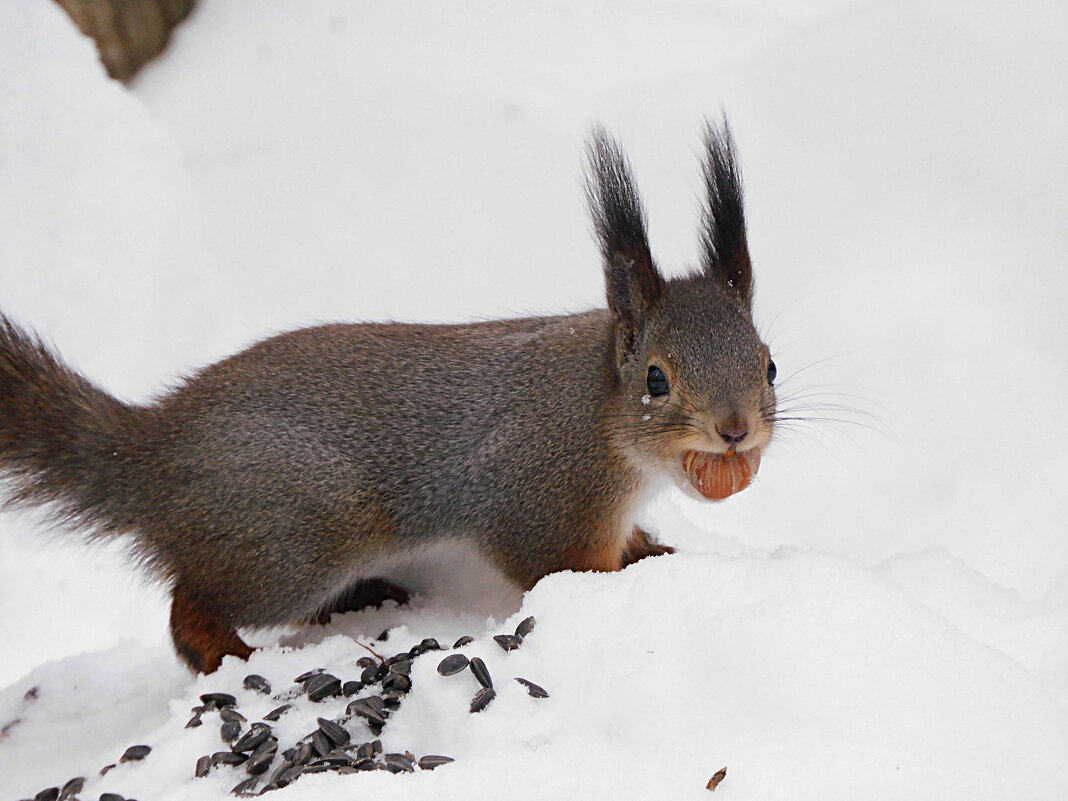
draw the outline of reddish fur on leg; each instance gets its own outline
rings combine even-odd
[[[218,669],[224,656],[231,655],[247,660],[254,650],[239,638],[234,627],[212,612],[179,584],[175,588],[172,599],[170,621],[172,639],[178,655],[193,671],[209,674]]]
[[[635,525],[633,534],[621,556],[621,569],[643,558],[675,553],[676,549],[673,547],[654,542],[650,539],[648,534]]]

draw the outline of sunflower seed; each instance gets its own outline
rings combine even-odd
[[[34,796],[34,801],[55,801],[58,799],[60,791],[59,787],[52,787],[41,791]]]
[[[245,765],[246,771],[251,775],[258,775],[267,771],[277,752],[277,742],[272,738],[261,743],[251,755]]]
[[[100,795],[98,801],[126,801],[126,799],[121,795],[114,793],[109,792],[105,792]]]
[[[535,618],[533,616],[529,616],[520,622],[515,629],[515,634],[524,638],[529,635],[531,631],[535,628],[536,622]]]
[[[437,671],[440,675],[445,676],[453,675],[462,671],[468,667],[469,661],[468,657],[463,654],[451,654],[440,661],[437,667]]]
[[[222,724],[220,728],[220,736],[223,741],[232,744],[241,736],[241,724],[235,721],[231,721]]]
[[[327,673],[315,675],[304,684],[309,700],[318,702],[330,697],[339,695],[341,691],[341,682],[337,677]]]
[[[316,753],[314,746],[310,742],[306,742],[299,745],[296,750],[292,760],[295,764],[302,765],[310,761]]]
[[[210,757],[212,765],[229,765],[231,766],[243,764],[248,760],[248,755],[231,751],[221,751],[213,753]]]
[[[496,696],[495,691],[490,687],[484,687],[477,692],[472,701],[470,707],[470,713],[482,712]]]
[[[490,674],[483,660],[479,657],[475,657],[470,660],[469,667],[471,671],[475,676],[479,683],[485,688],[489,689],[493,686]]]
[[[263,676],[256,674],[250,674],[244,678],[243,683],[244,689],[257,692],[266,695],[271,694],[271,685]]]
[[[418,760],[418,767],[423,770],[432,770],[442,765],[450,763],[455,760],[451,757],[436,755],[425,755]]]
[[[387,768],[393,773],[410,772],[414,771],[414,761],[405,754],[395,753],[391,753],[384,756],[384,761]]]
[[[455,649],[460,648],[474,642],[474,638],[467,635],[463,635],[457,640],[452,647]]]
[[[382,683],[383,690],[393,693],[406,693],[412,688],[412,683],[409,677],[405,675],[397,673],[389,673]]]
[[[219,711],[219,718],[225,722],[232,722],[243,723],[247,722],[247,718],[243,715],[232,708],[224,708]]]
[[[243,753],[250,752],[256,749],[270,737],[272,731],[270,726],[262,723],[254,723],[248,732],[247,732],[232,746],[232,750],[236,753]]]
[[[195,776],[199,778],[208,775],[213,763],[212,757],[208,755],[203,755],[197,761],[195,771]]]
[[[322,718],[317,718],[319,729],[325,735],[337,746],[342,746],[347,745],[350,741],[350,733],[338,723],[333,721]]]
[[[236,699],[233,695],[225,693],[208,693],[200,696],[201,702],[206,705],[213,703],[218,708],[237,706]]]
[[[150,746],[146,745],[135,745],[128,747],[120,758],[121,763],[132,761],[138,761],[144,759],[152,750]]]
[[[324,757],[332,750],[333,746],[330,740],[321,729],[317,729],[312,735],[311,744],[316,755],[320,758]]]
[[[385,705],[382,698],[374,695],[351,702],[345,712],[350,715],[357,715],[364,718],[373,724],[384,725],[386,721],[385,710]]]
[[[381,680],[388,673],[388,669],[385,665],[375,664],[364,669],[361,674],[360,680],[365,686],[373,684]]]

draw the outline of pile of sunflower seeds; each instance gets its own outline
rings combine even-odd
[[[451,757],[431,753],[417,758],[411,751],[385,753],[379,736],[412,688],[411,669],[414,660],[425,654],[444,650],[436,639],[428,638],[406,650],[387,657],[377,654],[356,660],[359,677],[345,680],[318,667],[295,677],[293,687],[272,697],[282,704],[252,724],[238,711],[235,696],[225,693],[203,694],[186,727],[201,726],[206,715],[218,713],[221,738],[230,748],[202,756],[196,763],[195,775],[201,777],[219,768],[246,774],[231,790],[238,796],[256,795],[293,784],[301,775],[326,772],[349,774],[375,770],[397,773],[431,770],[454,761]],[[343,715],[334,718],[316,717],[316,728],[283,750],[270,724],[293,710],[292,702],[302,696],[315,703],[359,695],[369,688],[373,691],[348,702]],[[480,687],[469,706],[472,713],[483,711],[496,696],[488,669],[482,659],[454,652],[440,661],[437,671],[447,677],[469,669]],[[515,650],[536,625],[533,616],[521,622],[514,633],[495,636],[494,641],[505,651]],[[255,674],[245,677],[243,688],[271,696],[272,688],[267,679]],[[356,742],[348,724],[361,721],[376,739]],[[534,698],[548,698],[547,691],[526,679],[516,678]],[[475,641],[466,635],[452,645],[454,651]],[[388,633],[384,631],[377,641],[386,641]]]
[[[290,785],[302,775],[327,772],[350,774],[375,770],[397,773],[431,770],[454,761],[451,757],[431,753],[418,758],[409,751],[385,753],[379,736],[412,688],[411,670],[414,659],[428,653],[444,650],[435,638],[428,638],[406,650],[387,657],[374,653],[355,661],[360,677],[344,680],[318,667],[295,677],[294,686],[272,697],[281,704],[252,724],[238,709],[237,697],[227,692],[204,693],[185,728],[196,728],[217,717],[223,749],[197,759],[193,776],[201,778],[218,769],[245,774],[230,791],[237,796],[258,795]],[[340,717],[316,717],[316,728],[283,750],[271,724],[294,709],[293,702],[302,697],[315,704],[355,696],[370,688],[373,692],[353,699]],[[471,713],[481,712],[497,697],[488,668],[482,659],[454,652],[441,660],[436,671],[443,677],[471,671],[479,687],[470,704]],[[80,776],[59,787],[48,788],[35,796],[33,801],[76,801],[86,779]],[[513,634],[499,634],[492,639],[505,651],[516,650],[535,627],[535,619],[531,616],[521,622]],[[273,693],[269,680],[253,673],[244,678],[243,689],[269,696]],[[362,721],[375,739],[355,743],[348,724]],[[146,744],[129,747],[119,762],[143,759],[152,750]],[[524,678],[515,678],[535,698],[549,697],[542,687]],[[134,801],[113,793],[103,793],[98,801]],[[466,635],[452,645],[454,651],[475,641]],[[383,632],[377,642],[387,642],[389,632]],[[115,767],[114,763],[101,770],[102,776]]]

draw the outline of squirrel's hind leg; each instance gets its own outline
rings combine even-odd
[[[253,649],[241,640],[235,628],[203,604],[179,582],[175,587],[171,603],[170,626],[173,643],[180,658],[195,672],[210,674],[217,670],[224,656],[232,655],[244,660],[252,654]]]
[[[633,534],[621,556],[621,569],[643,558],[675,553],[676,549],[671,546],[665,545],[652,541],[648,533],[635,525]]]
[[[336,598],[327,604],[308,621],[318,625],[325,625],[333,614],[356,611],[371,607],[379,607],[386,601],[392,600],[401,605],[409,602],[410,594],[405,588],[383,578],[358,579]]]

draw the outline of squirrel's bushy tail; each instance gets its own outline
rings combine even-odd
[[[144,430],[146,411],[121,402],[67,366],[35,335],[27,333],[0,313],[0,477],[4,485],[3,497],[8,506],[27,507],[53,503],[52,511],[65,522],[83,529],[94,538],[129,531],[130,512],[140,491],[136,480],[142,448],[138,443],[138,433]]]

